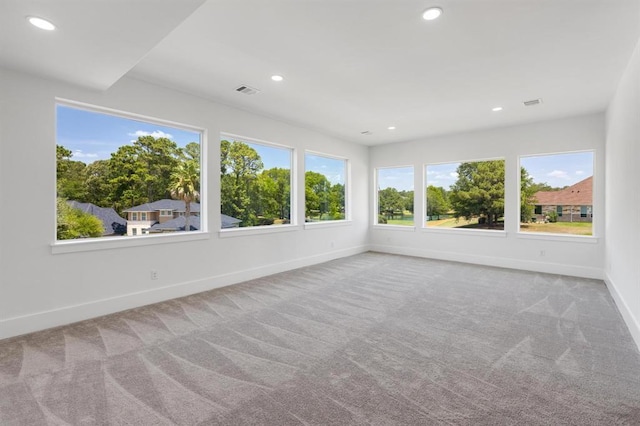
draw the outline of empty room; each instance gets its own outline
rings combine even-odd
[[[54,0],[4,0],[0,2],[0,286],[0,425],[640,425],[640,195],[635,177],[640,159],[640,0],[323,0]]]

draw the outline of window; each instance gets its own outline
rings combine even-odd
[[[171,216],[172,216],[172,211],[170,210],[160,210],[160,216],[166,217]]]
[[[327,157],[320,155],[306,153],[305,158],[305,222],[344,220],[346,216],[346,207],[345,198],[346,192],[345,183],[347,167],[347,160]]]
[[[380,225],[384,224],[389,225],[414,226],[414,172],[413,167],[391,167],[377,169],[377,202],[378,214],[376,223]]]
[[[180,232],[201,229],[200,219],[194,217],[189,219],[189,227],[184,223],[170,224],[161,229],[155,229],[153,223],[148,233],[133,227],[126,219],[129,213],[132,221],[152,219],[146,212],[137,213],[131,210],[143,205],[165,209],[167,205],[192,212],[200,212],[201,150],[203,131],[188,127],[97,108],[65,101],[56,104],[57,124],[56,138],[57,180],[57,240],[98,238],[106,236],[122,237],[160,232]]]
[[[589,207],[585,206],[580,206],[580,214],[581,218],[586,218],[588,214],[588,211]]]
[[[222,135],[220,150],[221,160],[221,207],[222,219],[221,228],[265,226],[271,226],[289,224],[291,219],[291,191],[292,149],[229,135]]]
[[[524,156],[520,158],[521,173],[521,217],[520,232],[528,232],[579,235],[593,235],[592,221],[594,152],[590,151],[530,156]]]
[[[426,227],[443,229],[450,228],[504,230],[504,213],[505,163],[503,159],[475,161],[426,165]]]

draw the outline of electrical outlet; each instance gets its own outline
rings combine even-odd
[[[150,273],[150,279],[153,280],[157,280],[158,278],[158,271],[156,270],[151,270]]]
[[[334,248],[335,244],[335,242],[333,241],[330,242],[330,247],[333,248]]]
[[[546,250],[540,250],[539,255],[541,257],[545,257],[546,255]]]

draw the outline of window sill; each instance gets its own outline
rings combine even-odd
[[[223,229],[219,231],[219,237],[222,238],[241,237],[245,236],[266,234],[286,232],[296,231],[302,228],[298,225],[268,225],[266,226],[260,226],[240,228],[235,228]]]
[[[407,231],[414,232],[416,228],[414,225],[410,226],[398,225],[378,224],[374,224],[372,229],[378,230],[382,230],[403,231]]]
[[[592,236],[572,235],[568,235],[548,233],[537,233],[523,232],[519,231],[516,238],[536,240],[557,241],[579,243],[583,243],[594,244],[598,243],[599,238]]]
[[[173,235],[154,235],[111,237],[107,237],[91,239],[57,241],[51,244],[51,250],[52,254],[70,253],[101,250],[119,249],[124,248],[163,244],[184,242],[209,239],[211,235],[207,232],[192,232]]]
[[[507,232],[503,230],[474,229],[466,229],[444,228],[430,228],[426,227],[421,230],[426,233],[433,233],[463,235],[473,236],[490,237],[504,238],[507,236]]]
[[[308,222],[304,223],[304,229],[321,229],[329,227],[352,226],[352,220],[332,220],[330,221]]]

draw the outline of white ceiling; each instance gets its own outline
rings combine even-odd
[[[432,135],[536,121],[605,110],[640,34],[640,0],[309,0],[209,0],[199,7],[203,0],[65,0],[48,1],[2,0],[0,7],[0,65],[105,90],[125,74],[312,129],[350,141],[371,145],[415,139]],[[30,27],[23,18],[29,13],[51,18],[60,28],[50,36]],[[435,3],[445,10],[439,21],[422,21],[421,12]],[[233,90],[244,83],[262,91],[255,95],[244,95]],[[524,108],[522,101],[543,97],[543,104]],[[282,74],[286,79],[279,84],[269,80],[272,74]],[[505,109],[495,114],[490,108],[500,105]],[[372,132],[370,136],[360,135],[365,130]]]

